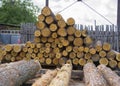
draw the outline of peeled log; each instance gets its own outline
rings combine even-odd
[[[40,68],[40,66],[39,62],[32,60],[28,61],[22,60],[23,61],[13,62],[12,62],[8,64],[4,64],[4,67],[1,67],[0,65],[0,86],[20,86],[26,81],[32,78]]]
[[[113,71],[109,68],[104,65],[99,65],[98,68],[98,70],[102,73],[104,77],[107,81],[109,85],[110,86],[120,86],[120,77]]]
[[[34,82],[32,86],[48,86],[53,78],[56,76],[57,72],[57,70],[49,70],[43,75],[42,76],[42,77],[36,80],[35,83]]]
[[[69,85],[69,81],[71,76],[72,66],[71,64],[65,64],[58,72],[55,78],[51,81],[50,85],[47,86],[68,86]]]
[[[85,86],[108,86],[106,81],[103,76],[97,69],[93,63],[87,63],[84,67],[83,69],[84,73],[85,82]]]

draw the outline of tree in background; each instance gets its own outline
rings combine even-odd
[[[0,0],[2,2],[2,6],[0,8],[0,23],[11,24],[15,24],[19,25],[21,23],[32,22],[36,22],[37,19],[36,14],[38,11],[39,13],[39,8],[37,6],[33,5],[34,4],[30,1],[32,0]]]

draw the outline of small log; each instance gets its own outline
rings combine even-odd
[[[41,33],[43,37],[49,37],[51,33],[51,31],[47,28],[45,28],[41,30]]]
[[[53,50],[53,53],[59,53],[60,51],[61,50],[57,47],[56,46]]]
[[[45,43],[45,47],[50,48],[51,46],[51,44],[49,43]]]
[[[78,51],[81,52],[85,51],[84,50],[84,46],[80,46],[79,48],[78,46]]]
[[[72,61],[72,62],[74,65],[78,65],[79,63],[79,59],[78,58],[74,58]]]
[[[72,50],[72,46],[67,46],[66,49],[67,52],[71,52]]]
[[[117,65],[118,69],[120,69],[120,63],[119,61]]]
[[[48,16],[52,14],[52,12],[50,8],[46,6],[42,9],[41,13],[45,16]]]
[[[77,52],[77,57],[80,58],[84,57],[84,52]]]
[[[76,53],[74,52],[70,52],[69,54],[69,58],[73,59],[76,58]]]
[[[120,77],[113,71],[109,68],[104,65],[100,65],[97,67],[98,69],[103,75],[107,82],[108,82],[109,86],[120,86]]]
[[[57,14],[56,13],[55,18],[57,21],[62,20],[63,20],[63,18],[61,14]]]
[[[97,52],[100,52],[102,49],[102,45],[101,41],[97,41],[95,45],[95,48]]]
[[[57,32],[58,34],[59,35],[64,37],[67,36],[67,33],[65,28],[59,28]]]
[[[57,59],[61,58],[62,54],[60,53],[56,53],[55,58],[59,58]]]
[[[73,47],[73,52],[77,53],[78,51],[78,47],[76,46]]]
[[[10,61],[12,56],[10,55],[12,54],[6,54],[3,59],[3,60]]]
[[[76,30],[74,27],[71,26],[67,28],[67,34],[70,35],[74,35]]]
[[[14,62],[8,63],[10,64],[5,64],[6,66],[2,68],[0,68],[0,86],[21,86],[23,83],[32,78],[35,76],[36,72],[39,72],[37,71],[41,68],[39,62],[36,61],[36,62],[32,60],[28,61],[21,60],[23,61]]]
[[[36,54],[35,53],[31,53],[31,58],[35,59],[36,58]]]
[[[49,25],[53,23],[54,21],[53,17],[52,16],[48,16],[45,18],[45,22]]]
[[[40,43],[41,41],[39,37],[34,37],[34,42],[36,43]]]
[[[84,66],[87,62],[84,58],[80,58],[79,61],[79,65]]]
[[[72,65],[70,64],[65,64],[57,73],[56,77],[52,80],[49,86],[68,86],[69,85],[69,81],[71,77]],[[59,83],[59,84],[58,85],[58,83]]]
[[[66,22],[63,20],[59,20],[57,23],[58,27],[63,28],[67,27],[66,26]]]
[[[33,51],[34,53],[38,53],[39,49],[38,51],[38,48],[34,48]]]
[[[120,61],[120,53],[117,53],[116,56],[116,60],[119,61]]]
[[[89,52],[89,47],[84,47],[84,52],[87,53]]]
[[[50,23],[50,31],[56,31],[58,28],[56,24],[52,23],[51,25]]]
[[[36,44],[32,43],[30,44],[30,48],[34,49],[36,46]]]
[[[48,42],[52,43],[53,41],[54,43],[54,39],[51,37],[49,37],[48,40]]]
[[[41,30],[45,28],[46,24],[43,22],[37,22],[36,27],[37,25],[37,29]]]
[[[47,41],[47,37],[42,37],[41,40],[42,43],[46,43]]]
[[[62,43],[62,45],[66,47],[69,46],[69,41],[67,40],[63,40]]]
[[[14,44],[13,47],[13,51],[18,53],[18,52],[22,51],[23,46],[26,46],[23,44]]]
[[[23,52],[27,52],[28,50],[28,49],[25,45],[22,49]]]
[[[108,59],[106,58],[100,58],[99,63],[101,64],[108,65]]]
[[[47,65],[50,65],[52,63],[52,59],[50,58],[46,58],[46,61],[45,61]]]
[[[97,53],[96,52],[95,48],[90,48],[89,51],[89,53],[93,55]]]
[[[81,33],[83,38],[87,37],[88,33],[87,35],[87,30],[85,28],[84,31],[83,29]]]
[[[83,39],[81,38],[75,38],[73,42],[74,45],[77,46],[82,46],[83,44]]]
[[[52,38],[57,38],[58,36],[59,35],[55,32],[51,34]]]
[[[41,14],[38,16],[38,21],[44,21],[45,20],[45,16]]]
[[[5,45],[4,49],[5,51],[10,52],[13,48],[13,46],[9,44]]]
[[[106,52],[103,50],[99,52],[99,56],[102,57],[106,57]]]
[[[91,60],[92,58],[93,62],[96,62],[100,60],[100,56],[98,54],[94,54],[93,56],[92,54]]]
[[[102,50],[109,51],[111,50],[111,45],[110,44],[105,42],[105,44],[104,42],[102,47],[104,49]]]
[[[36,48],[38,48],[38,49],[42,47],[42,44],[40,43],[36,43]]]
[[[59,59],[58,58],[54,58],[53,60],[53,64],[58,65],[59,61]]]
[[[108,67],[115,68],[117,67],[117,61],[115,60],[110,60],[108,65],[110,66]]]
[[[41,52],[37,53],[37,57],[42,58],[43,58],[43,53],[39,53]]]
[[[26,47],[29,48],[30,48],[31,42],[29,41],[28,40],[25,44]]]
[[[84,56],[85,59],[90,59],[92,55],[90,53],[86,53]]]
[[[59,65],[61,65],[61,66],[65,64],[66,60],[66,58],[63,58],[63,57],[59,59]]]
[[[84,67],[83,69],[84,73],[85,82],[85,86],[108,86],[106,81],[103,76],[97,69],[93,63],[87,63]]]
[[[67,36],[67,40],[71,42],[75,41],[74,40],[74,36],[70,35],[71,36]]]
[[[81,31],[76,29],[75,34],[74,32],[75,37],[81,37]]]
[[[63,56],[68,56],[68,52],[65,50],[63,50],[62,55]]]
[[[111,50],[112,51],[107,52],[107,53],[106,57],[111,60],[111,59],[115,59],[116,55],[116,53],[115,52]]]
[[[45,47],[45,53],[48,53],[46,54],[50,53],[51,49],[52,48],[47,47],[46,49]]]
[[[13,57],[18,55],[18,53],[12,50],[11,52],[10,52]]]
[[[35,30],[34,35],[36,37],[40,37],[41,35],[41,31],[39,30]]]
[[[67,21],[67,25],[73,26],[75,24],[75,20],[72,18],[68,18]]]
[[[90,46],[91,45],[93,41],[91,37],[89,36],[88,36],[84,38],[84,43],[86,46]]]
[[[45,58],[41,57],[43,58],[40,58],[39,60],[41,64],[45,63]]]
[[[28,53],[33,53],[33,49],[32,48],[28,48]]]
[[[32,85],[33,86],[48,86],[52,80],[57,74],[57,70],[48,70],[45,74],[40,77],[42,78],[38,78]]]
[[[26,52],[21,51],[19,54],[20,57],[24,58],[26,56]]]

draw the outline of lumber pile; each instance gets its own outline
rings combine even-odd
[[[61,69],[49,70],[43,75],[35,81],[32,85],[33,86],[68,86],[70,78],[71,78],[72,66],[71,64],[66,64],[62,66]]]
[[[22,61],[8,63],[4,64],[1,64],[0,67],[0,86],[20,86],[25,82],[34,77],[37,72],[38,72],[41,67],[38,61],[30,60],[31,61],[20,60]]]
[[[29,41],[27,42],[28,43],[16,45],[18,44],[10,45],[6,45],[3,49],[2,53],[0,54],[0,58],[2,61],[3,62],[8,62],[21,60],[23,59],[28,60],[33,59],[38,60],[41,64],[42,65],[46,65],[51,66],[49,65],[61,66],[66,63],[70,63],[68,62],[71,61],[73,65],[73,68],[82,69],[85,64],[89,62],[95,63],[96,66],[100,64],[103,64],[112,68],[113,69],[119,68],[120,70],[120,53],[114,51],[109,43],[103,43],[100,41],[99,41],[94,44],[92,38],[87,34],[87,30],[86,29],[82,30],[77,30],[79,29],[75,28],[75,21],[73,18],[69,18],[65,21],[62,16],[63,15],[57,14],[55,15],[51,10],[49,7],[44,7],[41,12],[41,13],[38,17],[38,21],[36,24],[37,29],[36,30],[34,33],[34,41],[32,42]]]

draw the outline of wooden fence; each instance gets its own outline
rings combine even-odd
[[[119,42],[118,31],[117,26],[113,25],[101,25],[93,26],[87,25],[89,26],[85,25],[76,24],[75,27],[80,30],[85,29],[89,30],[88,31],[88,34],[93,38],[94,42],[98,41],[99,40],[103,42],[107,42],[111,43],[113,49],[117,51],[119,51]],[[21,24],[21,32],[20,30],[21,35],[21,39],[22,43],[25,43],[27,41],[33,41],[34,37],[34,32],[36,29],[36,28],[35,24],[31,23],[26,23],[28,24]]]

